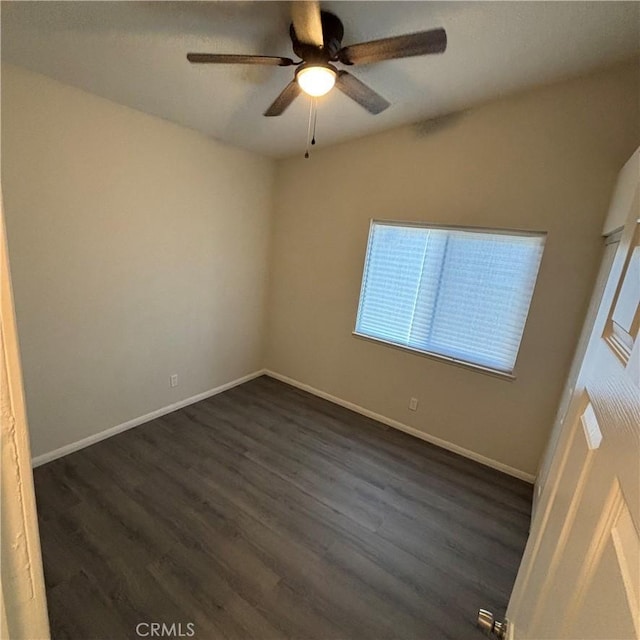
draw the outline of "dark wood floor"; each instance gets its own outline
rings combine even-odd
[[[195,638],[266,639],[482,639],[474,625],[477,608],[484,607],[503,615],[525,543],[531,503],[530,485],[428,444],[265,376],[36,469],[35,478],[52,636],[57,639],[136,638],[137,623],[181,623],[184,635],[195,625]]]

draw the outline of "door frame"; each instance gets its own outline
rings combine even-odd
[[[27,420],[10,274],[2,195],[0,187],[0,379],[1,435],[0,542],[2,554],[0,589],[0,638],[15,640],[48,640],[50,636],[33,479]]]

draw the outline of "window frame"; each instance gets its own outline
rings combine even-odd
[[[439,361],[458,366],[505,380],[513,381],[517,378],[516,369],[520,354],[520,350],[538,282],[548,235],[548,231],[536,230],[528,230],[500,227],[491,227],[432,223],[423,221],[405,221],[371,218],[368,227],[366,247],[363,259],[363,265],[352,336],[358,339],[378,344]],[[375,224],[389,226],[412,227],[441,230],[466,231],[474,233],[488,233],[514,236],[539,237],[543,239],[543,250],[540,263],[534,284],[530,303],[526,313],[522,335],[512,372],[508,372],[430,351],[407,346],[361,333],[357,331],[357,323],[361,305],[367,265],[367,260],[372,229]]]

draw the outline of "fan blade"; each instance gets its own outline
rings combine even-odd
[[[238,55],[226,54],[191,53],[187,53],[187,59],[192,63],[230,64],[253,64],[262,65],[285,66],[295,65],[294,61],[288,58],[273,56]]]
[[[314,0],[299,0],[291,2],[291,12],[293,25],[296,37],[301,43],[308,44],[321,48],[324,44],[320,7],[318,2]]]
[[[335,86],[341,91],[374,115],[380,113],[390,106],[389,102],[354,76],[342,70],[338,72]]]
[[[290,105],[300,93],[301,89],[296,81],[292,80],[279,95],[266,111],[264,112],[264,116],[270,117],[281,115]]]
[[[447,45],[446,31],[441,28],[420,32],[352,45],[342,48],[338,55],[340,61],[344,64],[366,64],[390,59],[410,57],[444,52]]]

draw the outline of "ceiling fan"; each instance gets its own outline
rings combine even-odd
[[[187,53],[187,59],[193,63],[271,65],[276,66],[297,66],[294,77],[264,113],[265,116],[280,116],[302,91],[313,97],[319,97],[329,92],[334,86],[363,107],[372,114],[378,114],[391,105],[388,101],[347,71],[335,67],[333,63],[348,65],[368,64],[385,60],[441,53],[446,49],[447,37],[444,28],[439,28],[346,46],[342,46],[344,31],[342,23],[334,14],[320,10],[319,2],[309,1],[292,2],[292,23],[289,30],[293,51],[301,60],[297,62],[289,58],[276,56],[234,55],[203,53]]]

